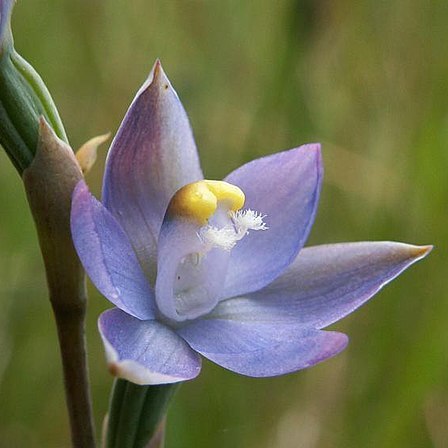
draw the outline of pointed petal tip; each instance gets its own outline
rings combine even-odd
[[[315,142],[313,143],[309,143],[303,144],[297,147],[292,148],[290,151],[294,151],[306,153],[310,154],[310,153],[320,158],[322,150],[322,145],[319,143]]]
[[[155,92],[159,92],[170,91],[175,93],[169,80],[166,74],[163,69],[161,64],[160,59],[156,59],[148,76],[146,80],[137,93],[136,98],[142,95],[147,94],[151,95]]]
[[[294,149],[292,149],[296,151],[301,155],[299,156],[307,157],[311,160],[315,161],[318,167],[319,171],[322,171],[323,167],[322,154],[322,148],[320,143],[308,143],[310,144],[305,144]]]
[[[319,172],[320,170],[320,175],[322,176],[323,165],[322,154],[322,148],[320,143],[314,143],[309,145],[312,151],[314,151],[315,156],[316,158],[316,162],[318,166]]]
[[[162,67],[161,60],[158,58],[157,57],[154,63],[153,69],[154,73],[159,72],[157,71],[162,71],[163,74],[163,69]]]
[[[389,244],[395,245],[395,253],[401,258],[406,259],[410,259],[415,262],[424,258],[433,250],[434,246],[432,245],[416,245],[404,243],[390,242]]]
[[[321,144],[319,143],[311,143],[304,146],[307,146],[309,150],[313,150],[314,151],[318,154],[322,153],[321,152]]]
[[[97,153],[99,146],[106,142],[110,138],[111,134],[110,132],[104,134],[96,136],[92,138],[86,142],[76,151],[75,156],[82,170],[83,174],[87,174],[91,169],[95,163],[97,158]]]
[[[163,90],[168,90],[171,85],[166,74],[163,69],[160,59],[157,58],[148,77],[147,88],[153,87],[151,86],[157,87]]]
[[[411,252],[414,257],[419,259],[423,258],[428,255],[434,249],[434,245],[425,245],[421,246],[412,246],[412,248]]]

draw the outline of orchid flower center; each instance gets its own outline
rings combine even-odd
[[[251,209],[241,210],[245,202],[245,195],[239,187],[223,181],[203,180],[185,186],[176,193],[170,205],[170,212],[196,221],[201,227],[197,233],[198,237],[203,244],[204,252],[217,248],[229,251],[252,230],[268,230],[267,226],[263,220],[267,216]],[[192,254],[192,258],[198,261],[201,254]]]
[[[202,227],[198,234],[199,237],[204,244],[206,248],[210,249],[215,247],[229,251],[235,246],[237,242],[244,238],[249,232],[249,230],[267,230],[268,228],[263,220],[266,216],[250,209],[245,210],[231,211],[229,213],[230,223],[220,228],[210,224]]]
[[[175,310],[165,314],[178,320],[192,319],[211,311],[220,299],[223,291],[231,249],[251,231],[267,230],[268,228],[264,221],[265,215],[250,209],[243,209],[245,198],[243,191],[238,187],[223,181],[202,180],[185,186],[176,192],[171,201],[167,212],[170,218],[179,223],[178,234],[183,242],[182,252],[172,273],[174,282],[172,292]]]
[[[218,207],[218,203],[221,202],[231,211],[237,211],[243,207],[245,200],[245,196],[241,189],[236,186],[223,181],[202,180],[187,185],[177,191],[172,200],[169,209],[171,214],[191,219],[202,225],[207,223],[209,219],[216,211]]]

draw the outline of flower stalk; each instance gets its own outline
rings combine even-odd
[[[149,386],[142,386],[120,379],[116,379],[114,385],[112,393],[106,432],[105,448],[164,448],[164,431],[166,412],[173,396],[180,384],[168,384]]]
[[[93,448],[95,443],[87,367],[85,333],[86,296],[85,275],[72,243],[69,223],[71,196],[74,186],[82,177],[82,172],[70,147],[58,138],[45,119],[41,118],[39,124],[39,135],[36,155],[32,163],[22,174],[28,200],[34,219],[44,260],[51,303],[56,321],[63,366],[66,397],[71,427],[73,448]]]

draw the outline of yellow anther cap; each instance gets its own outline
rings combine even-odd
[[[245,196],[242,190],[238,187],[232,184],[222,181],[208,180],[204,180],[204,182],[210,191],[214,194],[218,201],[224,201],[228,202],[230,210],[235,211],[239,210],[244,206],[245,200]]]
[[[223,181],[203,180],[186,185],[176,192],[170,203],[169,209],[169,213],[173,215],[179,215],[197,220],[201,225],[205,224],[210,217],[214,214],[218,206],[218,202],[224,202],[231,211],[237,211],[243,207],[245,200],[245,196],[241,189],[236,186]]]

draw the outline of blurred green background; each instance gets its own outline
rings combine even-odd
[[[447,167],[448,163],[448,2],[420,0],[283,0],[271,1],[203,0],[131,1],[109,0],[52,0],[36,2],[21,0],[16,7],[13,22],[17,49],[41,74],[55,98],[74,148],[96,134],[116,130],[134,94],[147,75],[155,58],[160,57],[190,116],[207,177],[219,179],[246,160],[309,142],[322,141],[326,174],[319,212],[308,244],[364,240],[395,240],[437,246],[429,258],[403,275],[358,312],[333,327],[349,333],[352,343],[343,354],[311,369],[281,378],[257,380],[241,377],[206,363],[200,378],[183,386],[172,408],[169,419],[168,448],[211,447],[257,448],[448,447],[448,308],[447,287],[448,199]],[[46,292],[41,258],[21,182],[4,152],[0,153],[0,448],[68,447],[68,431],[55,331]],[[111,383],[96,328],[96,317],[109,303],[91,287],[88,327],[90,369],[98,427],[106,410]],[[106,149],[87,179],[95,193],[99,194]]]

